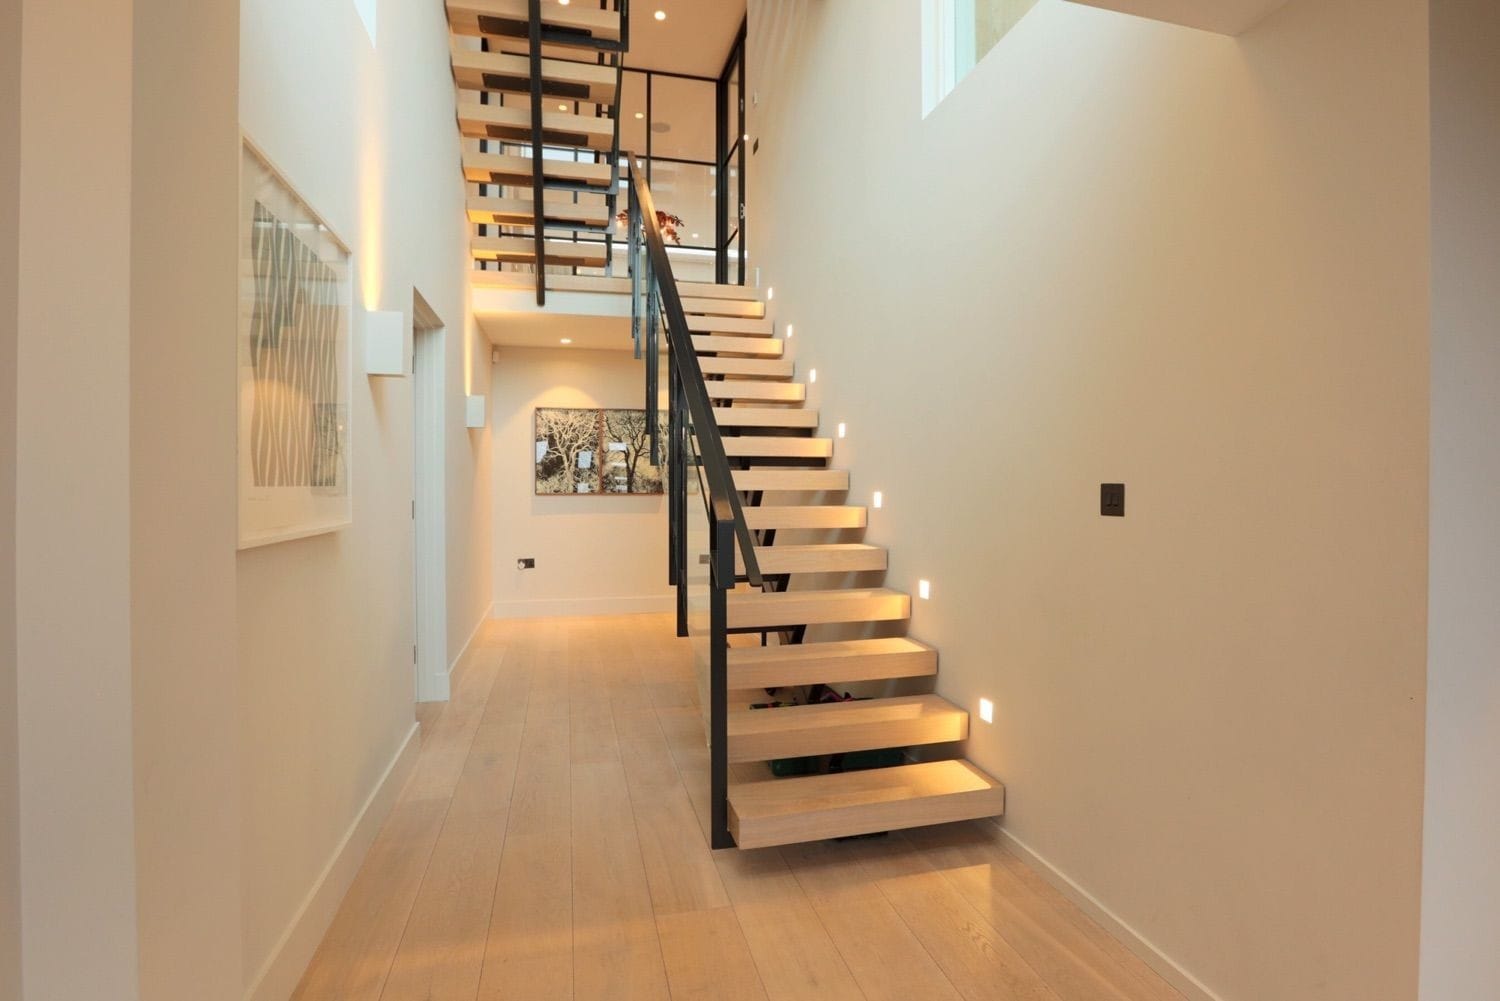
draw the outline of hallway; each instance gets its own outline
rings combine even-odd
[[[449,704],[427,706],[416,767],[295,995],[298,1001],[541,1001],[558,998],[785,999],[1045,999],[1049,1001],[1167,1001],[1181,996],[995,840],[987,823],[953,825],[862,841],[712,853],[706,848],[707,762],[687,642],[675,638],[667,616],[491,621],[472,650]]]

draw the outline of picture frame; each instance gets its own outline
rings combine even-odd
[[[261,152],[247,138],[242,141],[240,197],[240,288],[237,331],[238,413],[238,549],[243,550],[341,530],[353,523],[350,471],[350,396],[352,384],[352,252]]]
[[[537,496],[647,496],[664,494],[668,473],[664,455],[661,467],[650,465],[649,427],[645,410],[622,408],[538,408],[534,412],[534,491]],[[658,411],[663,449],[666,442],[666,412]]]

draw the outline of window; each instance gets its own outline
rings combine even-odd
[[[922,0],[923,76],[923,116],[927,117],[973,68],[1035,5],[1038,0]]]
[[[368,35],[372,46],[376,46],[377,30],[377,0],[354,0],[354,5],[361,21]]]

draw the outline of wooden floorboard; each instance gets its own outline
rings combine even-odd
[[[744,852],[708,849],[708,761],[690,649],[665,615],[490,622],[474,643],[448,705],[423,707],[417,764],[294,996],[297,1001],[591,1001],[598,999],[661,999],[665,1001],[867,1001],[1021,999],[1036,1001],[1181,1001],[1181,996],[1002,844],[993,825],[977,821],[878,837]]]

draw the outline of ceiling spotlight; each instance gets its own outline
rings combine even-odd
[[[561,338],[559,342],[563,345],[569,345],[573,343],[572,338]]]
[[[570,107],[565,103],[560,103],[558,107],[560,111],[567,111]]]
[[[665,10],[657,10],[654,14],[654,18],[658,21],[665,21],[667,16]]]
[[[700,238],[698,233],[694,233],[690,235],[692,239],[696,239]]]
[[[570,2],[570,0],[558,0],[559,5],[563,6],[567,6]]]
[[[634,116],[637,120],[642,119],[645,117],[643,112],[636,112]]]

